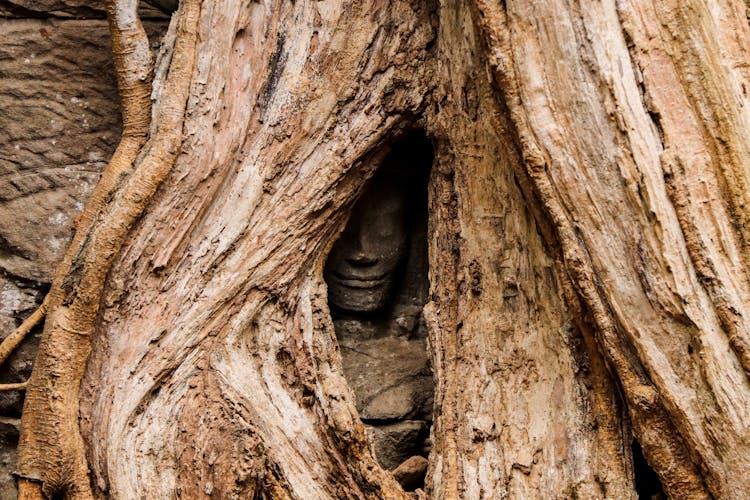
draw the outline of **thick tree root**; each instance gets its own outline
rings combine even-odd
[[[91,236],[97,220],[102,218],[119,188],[132,171],[135,159],[148,138],[151,113],[150,103],[152,60],[148,38],[137,16],[137,2],[133,0],[109,0],[108,6],[114,58],[122,104],[123,132],[117,148],[79,218],[74,238],[56,272],[51,289],[45,301],[48,309],[42,341],[26,393],[19,444],[18,476],[19,498],[32,499],[60,496],[67,498],[92,498],[83,443],[78,427],[78,387],[88,353],[89,329],[83,329],[68,306],[78,292],[77,287],[70,284],[80,278],[82,269],[79,259],[91,252]],[[93,317],[98,309],[98,295],[90,291],[75,297],[88,305],[89,313],[83,321]],[[43,314],[36,314],[25,323],[38,322]]]
[[[671,498],[710,498],[709,493],[701,472],[692,459],[681,435],[664,405],[658,390],[645,374],[645,370],[636,356],[626,354],[632,349],[621,326],[612,315],[611,308],[596,282],[596,273],[585,249],[580,243],[576,231],[559,199],[555,185],[550,178],[546,157],[537,145],[534,135],[525,117],[525,111],[517,97],[521,93],[512,70],[514,62],[509,45],[510,39],[504,31],[507,27],[505,12],[490,1],[479,0],[476,5],[483,15],[481,24],[487,38],[498,41],[502,49],[497,51],[500,63],[496,70],[495,78],[501,92],[505,94],[511,118],[518,134],[527,174],[544,211],[553,223],[561,249],[561,257],[582,302],[591,314],[591,321],[596,329],[596,340],[608,364],[619,379],[630,414],[634,433],[642,447],[648,461],[655,471]]]

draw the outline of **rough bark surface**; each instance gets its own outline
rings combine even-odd
[[[343,370],[321,276],[325,258],[358,195],[393,141],[416,128],[423,128],[434,143],[435,160],[429,185],[429,301],[425,309],[436,389],[426,494],[434,498],[635,497],[630,441],[634,435],[670,498],[741,498],[747,493],[750,409],[747,254],[747,111],[748,24],[742,2],[513,1],[499,2],[247,2],[227,0],[187,0],[172,19],[155,72],[150,132],[139,115],[133,143],[120,142],[133,173],[99,186],[101,213],[90,207],[54,283],[42,347],[29,388],[19,469],[30,499],[54,493],[121,498],[171,497],[398,498],[407,496],[371,454]],[[133,21],[134,3],[114,2],[113,33],[122,38]],[[124,83],[148,67],[119,53],[123,101],[134,102]]]
[[[739,132],[747,127],[743,73],[748,56],[748,28],[744,4],[737,2],[583,2],[575,7],[556,2],[509,2],[504,12],[489,2],[480,4],[485,31],[491,43],[496,80],[505,95],[522,147],[526,168],[555,227],[568,271],[595,324],[599,343],[621,384],[636,437],[671,497],[734,497],[746,494],[748,481],[748,411],[747,330],[743,312],[747,306],[745,198],[747,135]]]
[[[345,221],[345,211],[384,153],[375,148],[410,122],[423,104],[423,93],[411,91],[414,75],[425,74],[425,49],[435,36],[429,11],[401,3],[387,5],[285,4],[238,9],[229,4],[208,2],[201,5],[199,48],[184,130],[186,139],[171,175],[114,268],[105,304],[111,304],[83,385],[82,427],[93,451],[90,460],[98,490],[122,497],[162,496],[179,488],[199,494],[249,495],[262,491],[302,498],[379,496],[394,498],[402,495],[396,482],[378,467],[368,449],[350,392],[343,377],[321,274],[325,250]],[[144,287],[124,285],[122,271],[143,280]],[[183,282],[186,269],[201,270],[199,282]],[[187,206],[176,194],[184,188],[197,194]],[[124,376],[134,383],[130,388],[108,383]],[[155,447],[149,436],[159,428],[161,446]],[[388,57],[406,53],[395,66]],[[130,478],[133,472],[144,478],[136,484]],[[207,128],[216,131],[212,138],[200,132]],[[232,321],[204,322],[209,316]],[[291,221],[282,232],[278,220]],[[108,368],[113,361],[121,368],[113,372]],[[199,438],[189,430],[203,428]],[[224,219],[227,208],[235,215]],[[155,314],[164,320],[154,325]]]

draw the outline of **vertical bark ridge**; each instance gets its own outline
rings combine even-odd
[[[664,146],[638,86],[671,92],[680,87],[668,79],[662,81],[652,73],[639,72],[626,43],[632,43],[644,54],[662,56],[652,68],[663,72],[672,66],[662,47],[679,44],[670,41],[626,35],[646,22],[659,24],[660,15],[630,16],[637,7],[622,8],[632,23],[622,37],[599,37],[600,33],[623,33],[621,4],[582,2],[573,5],[508,2],[506,11],[487,1],[479,4],[499,87],[507,102],[529,172],[543,206],[556,227],[565,258],[565,266],[597,326],[597,338],[622,385],[635,431],[649,462],[658,473],[670,497],[717,495],[740,494],[744,451],[727,454],[717,438],[745,448],[741,421],[746,420],[747,382],[735,358],[721,347],[729,342],[720,338],[726,326],[699,282],[689,243],[694,234],[684,229],[661,170]],[[660,119],[664,137],[679,137],[681,128]],[[719,471],[731,466],[736,481],[729,485]],[[699,151],[702,143],[687,140],[684,145]],[[727,222],[718,210],[718,228]],[[684,109],[672,104],[669,110],[682,114]],[[685,352],[698,354],[685,361]]]
[[[459,419],[456,394],[461,389],[458,380],[450,375],[455,372],[459,349],[457,335],[457,309],[452,290],[456,290],[459,269],[457,239],[459,232],[456,210],[456,202],[452,179],[454,175],[449,154],[441,149],[438,141],[430,188],[430,231],[441,228],[439,240],[431,242],[430,281],[430,301],[425,305],[424,316],[428,329],[430,346],[440,346],[440,348],[431,347],[430,352],[435,382],[434,422],[431,432],[435,449],[431,457],[427,480],[428,490],[448,498],[459,494],[460,483],[458,458],[459,452],[456,434]],[[441,269],[440,273],[433,273],[431,269]]]
[[[745,132],[750,122],[746,107],[746,93],[748,30],[744,7],[741,2],[717,2],[710,7],[700,3],[668,2],[632,5],[619,11],[624,28],[635,43],[631,51],[643,76],[647,103],[663,131],[664,151],[660,160],[667,192],[674,207],[700,286],[706,290],[724,335],[744,373],[744,380],[734,377],[725,389],[730,395],[717,394],[719,398],[730,398],[733,403],[727,414],[737,432],[745,434],[747,410],[742,408],[742,397],[731,393],[746,384],[750,370],[750,353],[746,312],[748,304],[747,192],[748,141]],[[706,476],[715,493],[729,494],[735,486],[730,485],[722,464],[735,459],[723,452],[707,451],[703,439],[714,440],[712,436],[687,431],[687,438],[706,462]],[[711,349],[712,339],[701,334],[695,338],[696,351]],[[669,55],[655,45],[664,40],[674,40],[672,51]],[[682,106],[682,112],[676,113],[676,106]]]
[[[750,374],[750,337],[747,320],[742,313],[748,306],[747,296],[750,290],[747,277],[748,255],[747,164],[750,152],[746,137],[739,132],[748,128],[750,117],[745,110],[746,94],[748,27],[744,14],[739,18],[741,2],[719,2],[716,13],[709,13],[703,4],[673,3],[642,4],[621,10],[624,27],[637,44],[633,50],[634,57],[647,80],[646,90],[650,108],[666,131],[662,167],[668,190],[687,241],[687,247],[702,285],[710,296],[723,329],[746,374]],[[653,45],[672,36],[678,41],[677,54],[666,64],[661,50]],[[661,26],[645,21],[650,15],[662,19]],[[676,105],[682,106],[682,113],[675,113]],[[647,33],[653,40],[644,40]]]
[[[623,452],[628,440],[627,429],[620,426],[621,410],[614,382],[587,331],[579,327],[580,306],[557,262],[555,235],[535,221],[536,207],[529,205],[531,191],[508,112],[496,93],[477,22],[481,11],[452,2],[442,5],[439,59],[444,70],[433,99],[439,104],[425,122],[437,145],[430,204],[430,268],[431,298],[425,313],[429,328],[437,386],[433,432],[434,450],[428,481],[432,498],[538,498],[555,491],[566,497],[599,498],[628,498],[634,494],[628,459]]]

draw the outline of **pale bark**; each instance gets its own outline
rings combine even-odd
[[[487,76],[476,12],[456,5],[442,9],[438,58],[445,61],[436,100],[444,103],[427,125],[437,144],[431,198],[431,284],[436,293],[427,308],[438,384],[434,439],[438,452],[432,457],[432,490],[436,498],[495,498],[507,495],[513,498],[543,498],[552,492],[563,497],[595,498],[599,497],[628,498],[633,490],[627,446],[629,430],[622,422],[615,387],[588,332],[568,277],[562,274],[556,244],[542,216],[540,228],[534,217],[535,205],[529,188],[516,138],[504,104]]]
[[[212,494],[251,496],[258,491],[301,498],[377,496],[390,499],[403,495],[394,480],[377,466],[369,451],[341,367],[320,273],[325,251],[345,220],[345,212],[385,151],[375,147],[412,124],[405,114],[418,115],[426,86],[414,78],[427,73],[425,48],[434,36],[428,11],[416,12],[406,4],[374,5],[283,4],[240,8],[230,2],[202,3],[198,53],[184,129],[185,142],[165,188],[157,196],[113,270],[105,302],[104,323],[83,383],[82,431],[88,441],[94,484],[113,496],[129,498],[170,496],[177,488],[189,497]],[[157,80],[155,92],[163,96],[170,90]],[[401,54],[401,65],[389,59]]]
[[[325,258],[357,197],[394,140],[417,127],[425,130],[435,146],[435,160],[429,185],[429,255],[431,295],[425,310],[437,392],[426,495],[435,498],[634,498],[631,443],[634,434],[670,498],[742,498],[750,485],[750,410],[747,255],[748,115],[745,109],[749,29],[742,2],[514,1],[502,2],[247,2],[228,0],[190,0],[174,16],[154,78],[152,128],[127,181],[103,189],[112,193],[106,215],[84,221],[52,292],[42,351],[30,384],[24,416],[20,471],[36,490],[115,498],[218,497],[341,498],[398,498],[408,496],[371,455],[344,375],[321,276]],[[73,315],[79,335],[71,337],[56,324],[61,315]]]
[[[672,498],[712,494],[724,498],[743,497],[748,487],[748,395],[746,348],[747,331],[743,313],[747,305],[745,224],[747,126],[742,77],[747,62],[748,28],[742,2],[583,2],[572,7],[561,2],[509,2],[507,13],[483,4],[483,24],[493,39],[495,75],[504,92],[522,145],[527,169],[556,228],[567,270],[594,319],[600,344],[620,382],[637,438]]]

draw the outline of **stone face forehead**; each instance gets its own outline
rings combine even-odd
[[[329,303],[340,309],[355,312],[369,312],[378,311],[388,306],[399,289],[415,289],[413,283],[426,281],[426,243],[415,245],[415,237],[421,241],[426,225],[426,182],[433,155],[430,143],[422,133],[412,133],[404,139],[388,146],[390,150],[353,208],[346,227],[329,255],[325,271],[329,292]],[[396,299],[395,302],[405,305],[405,301]],[[411,260],[402,266],[407,257]],[[415,297],[416,302],[424,301]]]

